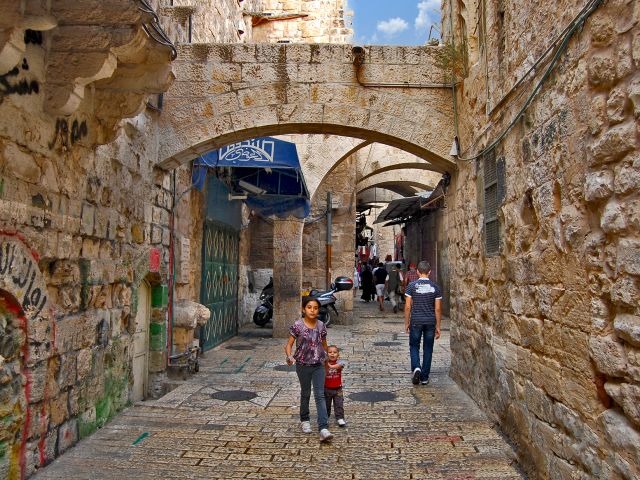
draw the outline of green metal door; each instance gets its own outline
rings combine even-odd
[[[238,282],[238,254],[239,234],[236,230],[228,226],[208,219],[204,224],[202,284],[201,289],[201,303],[207,306],[211,313],[211,317],[201,331],[201,342],[203,350],[210,349],[231,337],[237,333],[237,304]]]

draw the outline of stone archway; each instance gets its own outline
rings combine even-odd
[[[38,265],[39,256],[26,242],[22,234],[16,231],[1,231],[0,236],[0,329],[0,393],[3,406],[0,410],[0,438],[6,439],[4,455],[0,455],[0,471],[5,468],[18,479],[25,474],[27,451],[27,437],[33,429],[31,423],[32,416],[31,377],[29,365],[48,358],[55,349],[55,325],[49,312],[46,283]],[[41,464],[45,459],[43,442],[38,442]],[[46,423],[40,426],[42,439],[46,432]],[[8,464],[2,466],[4,458]],[[46,397],[46,385],[43,396]]]
[[[445,75],[435,66],[434,57],[438,47],[386,47],[382,50],[372,47],[365,47],[365,62],[357,79],[350,45],[301,45],[246,44],[226,45],[181,45],[175,66],[176,81],[166,94],[163,111],[159,167],[172,168],[189,161],[201,154],[228,144],[260,136],[302,133],[316,133],[346,136],[393,146],[428,161],[436,172],[453,171],[457,167],[448,154],[453,136],[453,120],[451,92],[440,84]],[[426,88],[404,88],[421,84]]]
[[[368,191],[368,190],[377,188],[386,189],[406,197],[415,195],[417,192],[427,190],[429,185],[416,181],[399,181],[392,180],[388,181],[384,181],[373,183],[364,187],[359,187],[358,193],[362,193]]]
[[[160,135],[159,168],[171,169],[193,160],[200,154],[234,143],[262,136],[277,136],[293,134],[323,134],[360,139],[347,154],[351,154],[371,142],[392,146],[427,161],[435,172],[456,171],[455,162],[448,154],[453,136],[453,105],[450,87],[441,83],[445,76],[435,65],[436,47],[365,47],[361,65],[356,69],[351,45],[191,44],[180,46],[174,69],[176,81],[165,95]],[[301,285],[301,244],[302,227],[290,220],[276,220],[274,227],[274,251],[284,255],[274,267],[274,284],[282,286]],[[275,319],[296,317],[299,311],[299,288],[276,288],[283,293],[275,298],[274,335],[285,332]],[[325,164],[318,171],[331,172],[343,158],[320,159]],[[288,278],[277,279],[279,271]]]
[[[0,436],[3,440],[0,444],[0,474],[6,473],[6,478],[23,478],[25,473],[26,453],[26,442],[32,417],[29,405],[30,401],[31,376],[26,364],[28,357],[28,326],[26,317],[16,298],[8,292],[0,290],[0,397],[2,404],[0,411]]]

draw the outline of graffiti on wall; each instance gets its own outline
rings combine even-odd
[[[54,135],[52,141],[48,143],[49,149],[53,149],[57,145],[58,145],[66,150],[88,135],[88,128],[85,120],[80,121],[75,118],[71,123],[66,119],[62,118],[57,120],[56,122]]]
[[[31,390],[32,380],[30,368],[30,345],[34,335],[30,328],[30,323],[50,313],[46,309],[48,298],[45,280],[39,268],[39,255],[29,247],[24,237],[17,231],[0,231],[0,290],[2,294],[0,300],[0,309],[5,317],[9,316],[18,319],[17,326],[23,335],[15,337],[22,339],[20,347],[20,372],[22,376],[22,393],[25,409],[22,415],[17,415],[9,425],[0,424],[0,432],[3,438],[14,438],[13,444],[4,446],[2,450],[12,452],[9,467],[15,478],[24,478],[25,474],[27,450],[27,440],[31,426],[33,415],[31,411]],[[40,440],[38,444],[41,466],[45,461],[45,440],[47,431],[46,414],[41,408]],[[55,351],[55,326],[52,315],[48,315],[51,323],[50,334],[52,347]],[[48,386],[45,385],[43,396],[42,409],[48,403]],[[8,322],[4,330],[3,334],[12,334],[10,327],[14,322]],[[9,361],[16,355],[9,355]],[[19,439],[14,435],[19,432]]]
[[[19,67],[17,66],[4,75],[0,75],[0,104],[2,104],[5,98],[11,95],[25,95],[38,94],[40,88],[39,83],[37,80],[25,78],[19,78],[21,71],[29,71],[29,66],[27,60],[23,59],[22,65]]]
[[[29,318],[33,318],[40,315],[47,301],[46,288],[37,263],[38,259],[35,252],[26,251],[21,243],[17,242],[15,237],[5,236],[0,236],[0,285],[6,290],[13,293],[20,303]]]

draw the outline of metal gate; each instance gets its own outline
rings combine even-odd
[[[238,282],[238,254],[239,236],[238,231],[226,225],[207,219],[204,224],[203,247],[203,259],[201,295],[201,303],[207,306],[211,313],[211,317],[201,331],[200,339],[203,350],[209,350],[237,333],[237,304]]]

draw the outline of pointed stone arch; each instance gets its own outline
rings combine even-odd
[[[390,171],[377,173],[366,178],[358,181],[357,186],[357,192],[361,192],[374,187],[381,187],[388,188],[393,185],[406,186],[410,186],[422,190],[433,190],[441,178],[440,174],[433,172],[427,172],[420,170],[404,170],[402,171]]]
[[[375,188],[379,188],[386,189],[404,196],[412,196],[418,192],[428,189],[428,185],[415,181],[388,181],[384,182],[379,182],[363,188],[357,191],[359,194]]]

